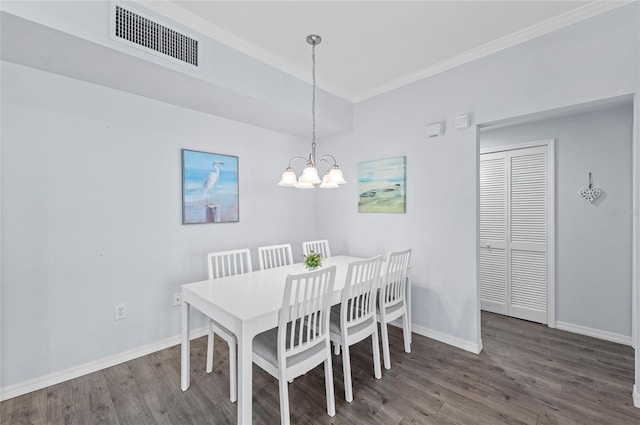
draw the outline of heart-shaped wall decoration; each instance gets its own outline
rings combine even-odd
[[[601,189],[597,188],[585,188],[581,190],[580,189],[580,194],[583,198],[591,203],[593,203],[601,194]]]
[[[601,189],[593,187],[592,180],[592,174],[593,173],[589,172],[589,182],[588,187],[580,190],[580,195],[586,200],[592,204],[601,194]]]

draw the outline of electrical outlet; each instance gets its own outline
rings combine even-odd
[[[177,292],[173,294],[173,304],[174,306],[178,306],[181,305],[182,301],[182,297],[181,292]]]
[[[121,320],[126,318],[127,316],[127,308],[126,303],[123,303],[115,305],[115,320]]]

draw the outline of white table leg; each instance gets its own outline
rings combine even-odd
[[[238,336],[238,380],[237,421],[238,425],[247,425],[252,423],[252,343],[254,335],[244,330]]]
[[[181,389],[186,392],[190,385],[190,315],[190,304],[183,301],[181,308],[182,321],[181,322]]]

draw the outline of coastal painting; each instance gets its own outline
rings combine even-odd
[[[402,156],[379,160],[360,162],[358,170],[358,186],[359,196],[358,211],[362,213],[406,213],[406,193],[405,189],[406,181],[406,157]]]
[[[183,224],[239,222],[238,157],[190,150],[182,149],[182,220]]]

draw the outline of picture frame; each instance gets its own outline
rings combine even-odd
[[[399,156],[390,158],[370,161],[360,162],[358,169],[358,191],[359,195],[358,208],[358,213],[406,213],[406,156]]]
[[[239,221],[239,160],[237,156],[182,149],[181,153],[182,175],[182,224],[226,223]]]

